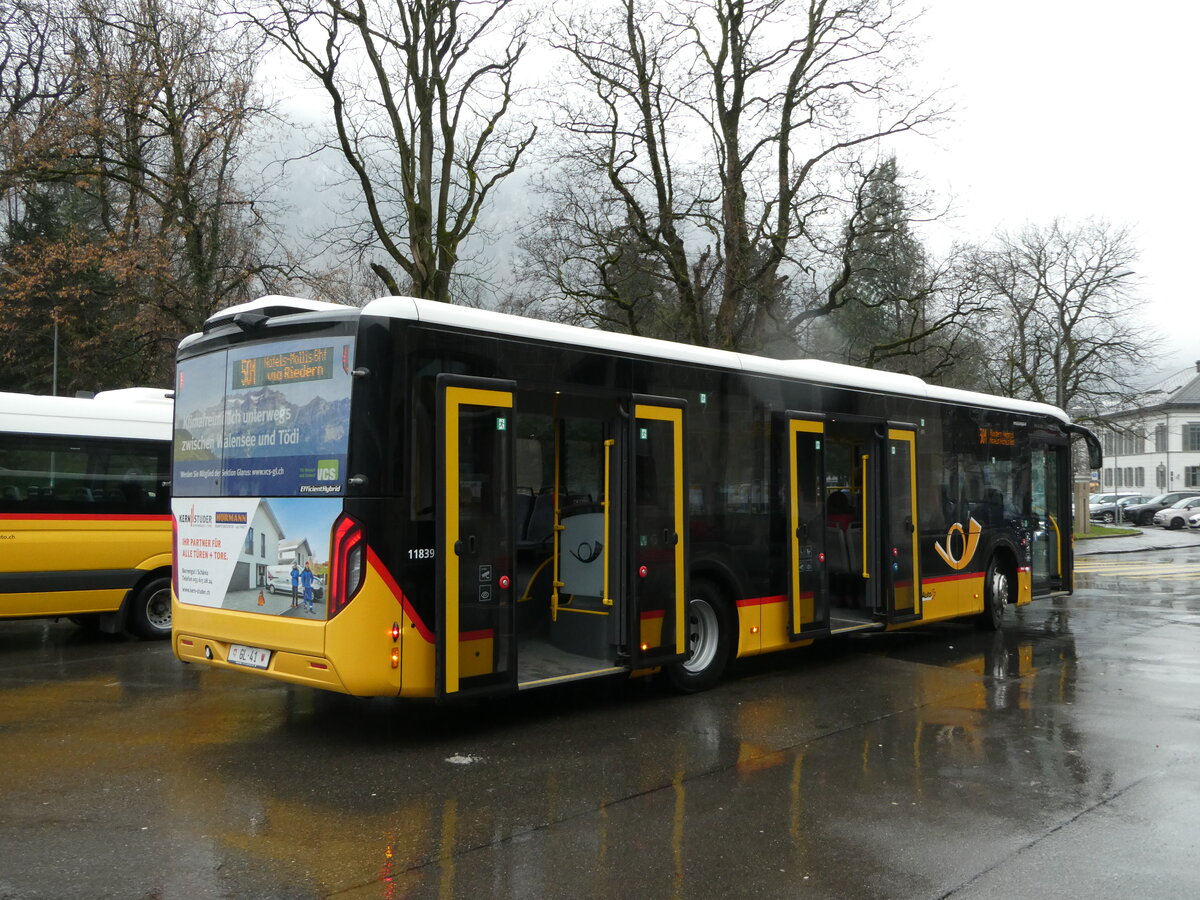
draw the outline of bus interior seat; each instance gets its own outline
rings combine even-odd
[[[532,490],[528,488],[518,488],[515,500],[515,516],[516,538],[519,542],[525,539],[535,499]]]
[[[78,487],[74,489],[72,496],[72,501],[93,502],[94,498],[93,494],[90,488],[86,487]]]
[[[23,499],[18,488],[12,485],[5,485],[2,491],[3,499],[11,501],[19,501]]]
[[[536,496],[533,501],[523,538],[518,541],[520,545],[527,547],[534,547],[539,546],[549,540],[552,535],[554,518],[553,490],[546,490]]]
[[[825,534],[826,568],[832,574],[841,574],[850,572],[846,541],[846,532],[838,526],[826,526]]]
[[[855,573],[861,572],[863,564],[862,555],[863,525],[857,522],[850,525],[846,533],[846,541],[849,563],[849,571]]]

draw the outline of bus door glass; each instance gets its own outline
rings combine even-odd
[[[918,615],[917,598],[919,594],[919,562],[916,536],[917,504],[915,434],[912,430],[892,428],[888,432],[887,469],[886,530],[884,565],[888,597],[888,615],[890,620],[904,620]]]
[[[1031,446],[1032,527],[1032,588],[1034,592],[1063,589],[1063,574],[1066,554],[1069,550],[1069,535],[1065,533],[1071,518],[1064,514],[1066,500],[1064,496],[1065,473],[1069,471],[1068,445],[1062,444],[1035,443]]]
[[[683,440],[683,401],[635,397],[632,443],[631,559],[632,563],[630,621],[634,668],[658,665],[684,658],[689,651],[684,616],[686,602],[684,557],[686,530],[684,495]]]
[[[848,560],[843,536],[838,526],[829,522],[826,516],[825,474],[823,458],[824,422],[789,412],[790,548],[790,571],[789,592],[791,637],[795,639],[828,627],[827,577],[830,571],[840,574],[848,571]],[[835,531],[827,540],[827,530]]]
[[[882,612],[883,589],[879,569],[880,524],[883,520],[880,461],[883,454],[882,423],[847,417],[826,421],[824,450],[827,572],[831,630],[852,629],[875,623]]]
[[[437,552],[441,585],[437,593],[437,688],[440,697],[516,685],[515,605],[513,598],[513,395],[511,383],[447,376],[439,377],[441,458],[440,522]]]

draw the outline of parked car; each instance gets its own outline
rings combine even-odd
[[[265,578],[265,585],[268,592],[275,593],[290,594],[292,588],[291,577],[291,565],[268,566]],[[314,598],[319,599],[323,596],[324,590],[323,580],[319,576],[315,576],[312,585]]]
[[[1195,530],[1200,530],[1200,513],[1195,513],[1189,517],[1188,522],[1189,528]]]
[[[1126,521],[1140,525],[1151,525],[1155,513],[1172,505],[1182,499],[1190,497],[1200,496],[1200,491],[1196,490],[1178,491],[1161,494],[1145,504],[1133,504],[1125,508],[1124,515]]]
[[[1113,503],[1121,499],[1139,495],[1132,491],[1127,492],[1099,493],[1089,495],[1088,500],[1089,506],[1092,506]],[[1145,500],[1151,499],[1148,495]]]
[[[1155,513],[1153,519],[1154,524],[1173,530],[1181,528],[1188,524],[1188,518],[1192,515],[1192,511],[1200,507],[1200,496],[1184,497],[1170,507],[1161,510]]]
[[[1116,514],[1119,509],[1123,520],[1124,512],[1128,506],[1148,502],[1151,498],[1145,495],[1127,495],[1113,501],[1094,503],[1089,506],[1089,518],[1095,521],[1111,523],[1118,519]]]

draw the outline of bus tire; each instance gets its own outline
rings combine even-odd
[[[1009,568],[1001,563],[997,557],[992,557],[985,576],[984,591],[984,610],[976,617],[976,624],[983,630],[995,631],[1000,629],[1003,620],[1005,609],[1010,600],[1015,585]]]
[[[171,581],[169,577],[161,576],[149,580],[130,598],[127,613],[127,620],[129,631],[144,639],[161,639],[171,637]]]
[[[668,679],[673,688],[682,693],[692,693],[707,690],[718,683],[732,655],[734,635],[733,617],[730,606],[718,588],[710,582],[698,580],[693,583],[684,623],[690,654],[684,661],[668,665],[665,670]]]

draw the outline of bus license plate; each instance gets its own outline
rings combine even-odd
[[[231,644],[229,648],[228,661],[234,664],[261,669],[267,669],[272,651],[265,649],[235,644]]]

